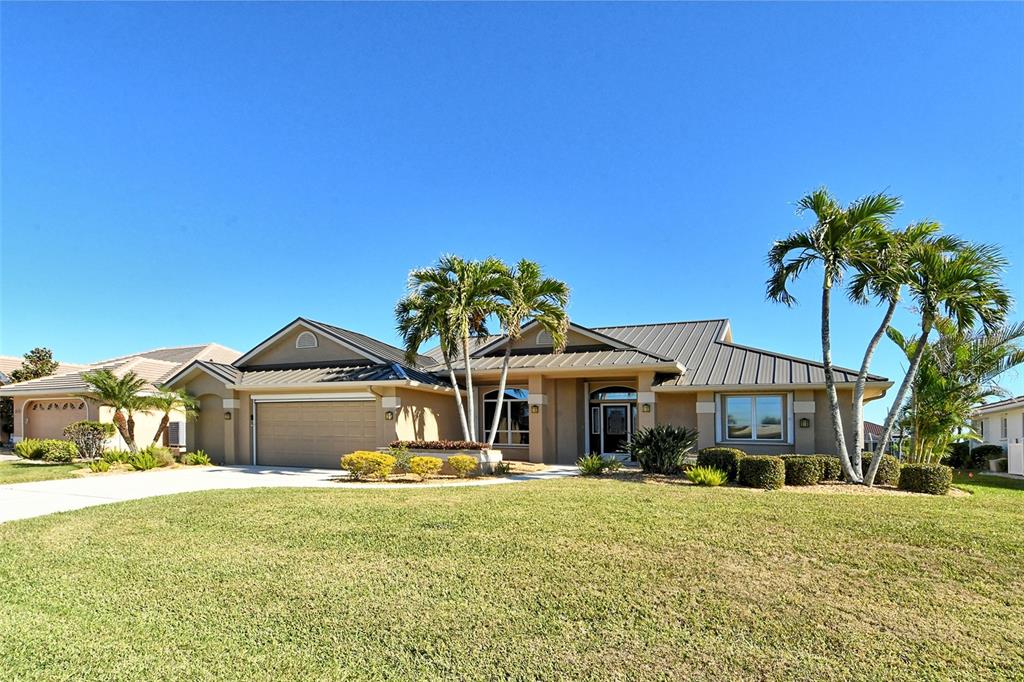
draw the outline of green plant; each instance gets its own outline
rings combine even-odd
[[[866,473],[875,457],[881,457],[882,459],[878,466],[874,483],[880,485],[896,486],[899,480],[901,464],[898,459],[890,455],[873,455],[862,460],[862,465]]]
[[[110,464],[101,459],[90,462],[89,467],[91,472],[96,473],[102,473],[107,472],[110,468]]]
[[[984,444],[976,447],[971,450],[971,457],[972,463],[977,462],[979,466],[983,466],[990,459],[1004,457],[1006,454],[1002,446],[991,444]]]
[[[56,463],[71,463],[78,455],[78,449],[74,443],[70,441],[57,439],[44,439],[42,443],[43,452],[42,459],[47,462]]]
[[[148,383],[134,372],[130,371],[119,377],[109,370],[102,369],[82,374],[81,378],[88,384],[92,392],[88,397],[98,400],[102,405],[114,408],[113,421],[122,438],[133,453],[137,450],[134,431],[135,427],[134,412],[145,408],[145,399],[142,393]]]
[[[111,423],[83,420],[70,424],[64,428],[63,433],[66,438],[74,443],[82,457],[88,459],[98,458],[102,452],[104,442],[114,436],[116,432],[115,426]]]
[[[143,398],[143,406],[148,409],[157,411],[161,413],[161,420],[153,439],[152,444],[158,444],[161,438],[167,430],[169,425],[171,412],[176,411],[183,413],[187,419],[191,419],[198,413],[199,405],[198,400],[183,389],[172,389],[161,386],[156,394]]]
[[[156,463],[156,467],[164,467],[169,466],[175,463],[175,459],[173,453],[168,448],[151,444],[141,451],[146,453],[152,457]]]
[[[439,473],[444,464],[443,460],[437,457],[427,456],[416,456],[409,459],[409,472],[423,479],[431,478]]]
[[[725,483],[728,479],[728,474],[720,469],[708,466],[697,465],[686,470],[685,475],[690,481],[698,485],[711,486],[719,486]]]
[[[605,465],[603,457],[596,453],[591,453],[580,457],[577,461],[577,465],[582,475],[589,476],[595,476],[604,473],[605,469]]]
[[[786,470],[785,463],[781,458],[772,456],[746,456],[740,462],[738,479],[741,484],[750,487],[766,489],[778,489],[783,487],[786,481]]]
[[[816,455],[821,460],[822,468],[822,481],[838,481],[842,479],[842,466],[838,457],[830,455]]]
[[[144,450],[130,454],[127,460],[127,464],[134,470],[149,470],[158,466],[157,461],[151,453]]]
[[[818,456],[793,455],[780,457],[784,461],[785,473],[785,485],[802,486],[816,485],[822,480],[824,473],[824,464]]]
[[[110,449],[102,452],[101,459],[111,464],[122,463],[127,463],[132,453],[128,450]]]
[[[410,451],[408,447],[405,443],[398,441],[394,441],[389,445],[387,454],[395,458],[395,466],[394,471],[398,473],[410,473],[410,461],[414,456]]]
[[[43,441],[41,439],[25,438],[14,445],[13,450],[14,454],[24,459],[40,459],[44,451]]]
[[[698,466],[715,468],[726,473],[729,481],[736,481],[738,474],[738,467],[740,460],[746,455],[743,451],[735,448],[717,447],[709,447],[698,451],[697,462]]]
[[[507,475],[511,473],[511,462],[500,461],[493,465],[493,473],[496,475]]]
[[[658,425],[648,428],[643,428],[637,431],[628,445],[628,449],[645,473],[676,474],[682,470],[685,458],[693,449],[697,442],[698,432],[688,428],[670,425]]]
[[[432,450],[475,450],[486,449],[486,443],[477,441],[457,440],[410,440],[406,441],[397,440],[389,442],[389,448],[403,447],[409,449]]]
[[[341,457],[341,468],[349,472],[350,477],[354,480],[376,479],[383,480],[393,472],[396,462],[393,456],[383,453],[368,451],[357,451]]]
[[[447,458],[447,464],[458,478],[465,478],[478,470],[478,463],[476,458],[468,455],[454,455]],[[495,465],[495,473],[508,473],[508,464],[504,462],[500,462]],[[503,466],[505,471],[499,471]]]
[[[902,466],[899,476],[898,487],[903,490],[939,495],[945,495],[949,490],[952,480],[952,469],[946,465],[917,463],[919,464],[906,464]]]
[[[209,455],[202,450],[198,450],[190,453],[186,453],[182,460],[184,464],[188,465],[209,466],[213,463]]]

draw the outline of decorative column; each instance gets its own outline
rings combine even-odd
[[[529,427],[529,462],[544,463],[546,447],[554,447],[553,438],[548,438],[548,414],[551,410],[548,397],[545,393],[548,383],[541,375],[531,375],[529,379],[528,387]]]
[[[223,400],[224,416],[224,461],[239,464],[250,464],[249,458],[242,454],[242,461],[236,457],[236,430],[243,427],[248,428],[248,424],[240,425],[241,421],[239,417],[241,402],[237,399],[224,398]]]
[[[815,404],[813,391],[797,391],[794,395],[793,411],[794,415],[794,434],[793,438],[795,453],[802,454],[813,454],[817,452],[815,440]]]
[[[698,392],[696,403],[696,413],[698,429],[698,449],[714,446],[717,442],[716,429],[716,416],[717,412],[715,394],[711,392]]]
[[[638,410],[636,430],[653,427],[657,423],[656,410],[656,394],[652,391],[652,387],[654,376],[654,372],[643,372],[638,375],[637,410]]]

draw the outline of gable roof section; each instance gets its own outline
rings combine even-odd
[[[1009,410],[1013,409],[1024,408],[1024,395],[1013,397],[998,401],[981,405],[975,409],[975,414],[981,414]]]
[[[363,334],[318,321],[308,320],[307,321],[346,340],[353,345],[365,349],[384,360],[403,365],[408,365],[404,350],[378,340]],[[433,364],[432,358],[422,355],[418,355],[416,364],[421,367]]]
[[[301,317],[298,317],[233,362],[236,367],[240,367],[285,335],[298,327],[303,327],[312,331],[317,331],[336,343],[362,356],[372,363],[385,364],[392,362],[405,363],[404,351],[357,332]]]
[[[619,340],[609,337],[594,330],[575,323],[570,322],[568,329],[589,338],[600,344],[619,350],[633,348],[628,344],[624,343]],[[503,335],[486,336],[487,340],[470,353],[474,357],[479,357],[500,348],[504,348],[507,337]],[[535,319],[522,327],[521,332],[524,335],[540,325]]]
[[[373,383],[396,382],[412,385],[419,384],[444,388],[448,388],[448,383],[434,374],[393,363],[380,364],[376,363],[347,364],[335,366],[296,367],[247,370],[220,363],[194,361],[177,372],[166,380],[167,385],[176,385],[199,370],[235,389],[304,387],[351,382]]]

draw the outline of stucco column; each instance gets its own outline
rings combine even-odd
[[[240,401],[237,399],[231,399],[225,398],[223,401],[223,407],[226,415],[230,415],[230,419],[224,419],[224,461],[239,464],[249,464],[249,461],[239,461],[236,457],[236,435],[237,429],[242,427],[240,416]]]
[[[653,427],[657,423],[656,410],[656,399],[657,395],[652,391],[652,387],[654,376],[654,372],[643,372],[638,375],[637,410],[637,423],[635,426],[636,430]]]
[[[795,391],[793,409],[794,415],[794,448],[796,453],[803,454],[815,454],[815,403],[813,391]],[[801,425],[802,420],[807,426]]]
[[[394,440],[413,439],[415,435],[411,428],[407,429],[408,433],[400,433],[399,422],[404,421],[412,422],[412,417],[407,407],[403,415],[401,398],[397,395],[397,391],[391,386],[380,389],[381,396],[378,400],[377,439],[379,446],[386,446]],[[387,419],[390,412],[391,418]]]
[[[698,438],[698,449],[715,446],[716,441],[716,426],[715,422],[716,414],[715,396],[713,392],[697,392],[696,411],[698,429],[699,433]]]
[[[546,448],[554,446],[553,438],[548,438],[548,412],[553,412],[553,406],[549,404],[549,398],[545,392],[551,384],[539,375],[533,375],[529,377],[528,390],[528,403],[530,412],[529,423],[529,461],[543,464]]]

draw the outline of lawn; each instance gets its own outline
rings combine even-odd
[[[684,679],[1021,679],[1024,667],[1024,489],[1009,480],[975,478],[961,497],[834,495],[644,484],[622,480],[567,479],[496,487],[389,491],[267,489],[195,493],[106,506],[0,525],[0,679],[582,679],[625,680]]]
[[[50,464],[20,461],[1,461],[0,466],[0,484],[19,483],[68,478],[73,477],[76,471],[88,468],[88,464]]]

